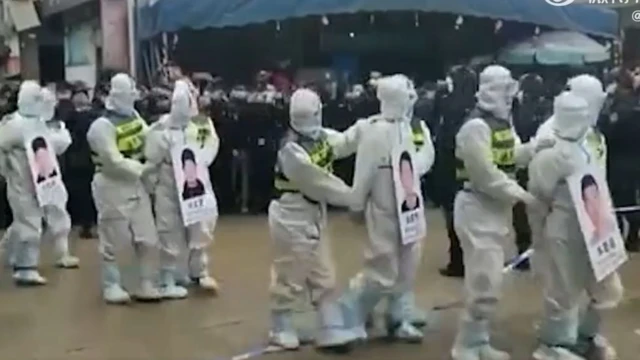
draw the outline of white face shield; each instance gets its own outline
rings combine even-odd
[[[135,114],[134,104],[139,98],[139,93],[135,86],[135,82],[127,74],[119,73],[112,78],[109,94],[106,100],[106,107],[109,109],[121,114],[129,116]]]
[[[570,92],[566,91],[556,97],[554,101],[554,120],[553,125],[555,134],[561,139],[569,141],[580,141],[586,135],[591,124],[588,114],[588,103],[582,98],[577,96]]]
[[[191,112],[192,104],[191,95],[188,87],[184,82],[182,85],[177,82],[172,95],[171,109],[170,112],[171,126],[181,128],[186,127],[191,118]]]
[[[590,75],[583,74],[585,75],[580,75],[569,80],[567,84],[570,90],[569,91],[575,95],[580,97],[586,101],[588,105],[588,116],[591,122],[591,126],[595,126],[597,122],[607,95],[600,80]]]
[[[319,96],[314,92],[308,89],[299,89],[292,94],[290,104],[290,122],[291,126],[294,130],[302,135],[315,140],[319,139],[322,133],[322,105]]]
[[[42,106],[41,119],[44,121],[48,121],[54,119],[55,113],[57,102],[56,96],[47,88],[42,88]]]
[[[378,81],[377,96],[380,102],[380,111],[382,116],[387,119],[396,120],[402,120],[407,121],[406,117],[410,106],[412,107],[412,91],[415,95],[415,90],[412,85],[410,80],[405,75],[396,75],[382,78]]]
[[[519,90],[517,82],[513,79],[509,70],[501,66],[496,65],[492,65],[485,68],[480,75],[479,88],[477,95],[478,105],[480,108],[491,113],[498,118],[508,120],[510,118],[513,101]]]
[[[19,114],[25,117],[34,117],[39,118],[41,115],[41,108],[43,99],[42,96],[42,91],[40,85],[34,81],[27,80],[22,83],[18,94],[18,110]]]

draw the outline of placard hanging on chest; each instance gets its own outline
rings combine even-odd
[[[184,226],[189,226],[204,221],[208,221],[218,216],[218,211],[217,202],[210,182],[208,169],[204,164],[198,153],[197,149],[183,142],[175,142],[171,149],[172,162],[177,194],[180,202],[180,207]]]
[[[394,187],[399,226],[402,244],[411,244],[420,240],[426,236],[427,229],[426,222],[424,200],[421,191],[419,175],[416,170],[415,163],[416,156],[415,149],[411,142],[406,141],[402,141],[395,144],[392,149],[391,154]]]
[[[55,151],[45,135],[35,135],[30,137],[26,140],[24,145],[35,191],[38,202],[41,207],[46,206],[56,206],[66,208],[66,204],[68,196],[61,174]]]
[[[594,163],[592,163],[567,179],[567,181],[587,250],[592,269],[596,280],[600,281],[618,269],[628,258],[621,234],[618,228],[607,182],[601,167]]]

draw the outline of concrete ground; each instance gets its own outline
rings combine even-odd
[[[80,270],[53,270],[49,249],[45,251],[43,274],[51,281],[47,287],[20,289],[14,287],[5,269],[0,278],[0,360],[48,359],[87,360],[159,359],[206,360],[227,359],[231,356],[255,348],[263,343],[267,329],[267,289],[269,269],[269,254],[266,216],[244,217],[221,217],[216,231],[217,239],[211,251],[213,272],[221,284],[221,294],[216,298],[197,293],[188,300],[150,304],[136,304],[126,307],[105,306],[100,299],[97,245],[96,240],[73,240],[73,247],[83,262]],[[495,341],[498,346],[511,351],[515,360],[528,360],[535,345],[534,323],[539,312],[541,300],[539,288],[530,275],[518,273],[509,279],[495,326]],[[438,212],[429,212],[429,234],[416,289],[419,305],[426,307],[458,299],[462,281],[439,277],[437,270],[447,259],[447,240],[442,219]],[[606,334],[617,347],[621,360],[636,360],[640,351],[640,334],[634,331],[640,328],[640,260],[636,255],[622,270],[626,291],[625,301],[619,308],[606,316]],[[438,330],[428,334],[422,345],[393,344],[380,341],[359,348],[351,354],[351,359],[364,359],[441,360],[449,358],[449,350],[456,330],[457,310],[450,310],[441,314]],[[345,214],[333,214],[330,229],[340,279],[343,283],[358,270],[362,254],[361,245],[365,235],[364,229],[350,222]],[[338,355],[322,355],[309,348],[295,353],[265,355],[265,359],[320,359]]]

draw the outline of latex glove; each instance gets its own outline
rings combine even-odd
[[[144,163],[146,164],[143,164],[141,175],[142,178],[145,178],[152,174],[156,168],[156,166],[152,164],[148,163]]]
[[[553,138],[542,138],[537,141],[536,142],[535,149],[535,153],[537,153],[545,149],[553,147],[557,141]]]
[[[527,191],[523,196],[521,200],[524,202],[527,207],[530,207],[534,209],[542,209],[547,207],[546,205],[531,194]]]
[[[365,217],[364,212],[355,212],[351,211],[349,215],[350,219],[355,223],[360,225],[365,223]]]

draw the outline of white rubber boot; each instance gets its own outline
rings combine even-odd
[[[116,284],[113,284],[103,289],[103,297],[104,301],[108,304],[116,305],[120,305],[127,304],[131,302],[131,297],[121,286]]]
[[[270,344],[275,345],[287,350],[297,350],[301,345],[292,321],[292,313],[289,311],[272,311],[271,316],[271,329],[269,335],[269,340]]]
[[[79,268],[80,259],[76,257],[68,254],[67,254],[62,256],[55,263],[56,267],[66,269],[74,269]]]
[[[23,286],[39,286],[48,284],[46,278],[42,277],[37,270],[19,270],[14,272],[13,277],[14,282],[18,285]]]
[[[188,290],[185,288],[176,284],[176,282],[173,276],[173,272],[170,270],[162,270],[161,273],[160,290],[159,288],[161,294],[164,299],[169,299],[174,300],[187,298],[188,294]]]
[[[545,345],[540,345],[533,354],[533,358],[536,360],[586,360],[580,356],[565,348],[559,347],[552,347]]]
[[[500,350],[496,349],[489,345],[485,345],[480,348],[480,360],[510,360],[511,356],[507,352]]]
[[[58,259],[56,262],[56,267],[66,269],[73,269],[78,268],[80,263],[79,258],[71,255],[69,250],[68,243],[68,235],[62,235],[64,236],[59,236],[54,239],[54,243],[56,254],[58,255]]]
[[[197,286],[203,290],[214,293],[214,294],[219,292],[219,285],[217,281],[212,277],[208,275],[206,275],[195,280],[196,286]]]
[[[325,301],[320,303],[317,310],[317,315],[318,331],[315,340],[316,346],[320,348],[341,348],[349,345],[358,339],[358,335],[346,328],[341,306],[336,302]]]
[[[590,359],[605,360],[617,360],[618,358],[617,352],[611,343],[604,336],[600,335],[596,335],[592,340],[589,348],[587,352],[586,358]]]
[[[424,335],[419,329],[409,322],[406,321],[401,323],[401,325],[395,329],[392,335],[395,339],[410,343],[420,343],[423,341]]]
[[[162,300],[163,295],[154,285],[151,281],[147,280],[142,280],[138,289],[135,294],[135,300],[142,302],[156,302]]]

